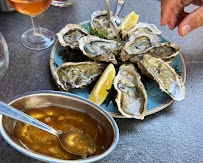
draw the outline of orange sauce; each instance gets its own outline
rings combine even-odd
[[[47,124],[57,130],[64,132],[68,130],[73,127],[80,130],[91,137],[95,142],[97,146],[97,150],[93,155],[101,154],[105,149],[105,145],[107,144],[107,137],[105,132],[103,128],[97,121],[87,114],[85,113],[74,110],[53,106],[48,107],[31,109],[26,110],[25,113]],[[57,158],[69,160],[80,159],[80,157],[71,154],[64,150],[61,146],[57,137],[47,132],[22,122],[17,121],[13,131],[13,135],[21,142],[24,147],[32,151],[45,155]]]
[[[52,0],[8,0],[8,1],[12,7],[18,11],[19,12],[23,14],[32,16],[41,14],[43,12],[48,9],[48,8],[50,5]]]

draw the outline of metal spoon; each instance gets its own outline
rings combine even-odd
[[[96,145],[94,141],[87,135],[81,132],[80,130],[73,128],[65,132],[57,131],[51,127],[44,123],[16,109],[2,102],[0,102],[0,113],[7,116],[20,121],[31,125],[46,131],[57,136],[59,140],[62,147],[68,152],[72,154],[81,156],[83,158],[87,157],[87,155],[89,155],[93,154],[96,150]]]
[[[107,26],[109,29],[110,25],[110,7],[109,0],[105,0],[107,9],[107,18],[108,22]]]

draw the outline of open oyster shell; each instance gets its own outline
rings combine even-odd
[[[137,24],[127,31],[128,36],[132,36],[134,32],[141,31],[141,30],[144,31],[148,31],[152,32],[157,35],[160,35],[162,33],[154,24],[150,24],[141,22],[138,22]]]
[[[161,43],[161,39],[155,34],[151,32],[147,31],[137,31],[139,32],[135,32],[130,38],[129,36],[129,41],[127,42],[126,43],[122,49],[120,57],[122,61],[126,61],[131,57],[134,55],[146,52],[151,47],[159,45]]]
[[[142,82],[141,81],[139,73],[136,70],[133,64],[124,64],[120,66],[118,73],[114,80],[114,86],[117,91],[116,104],[117,102],[118,109],[121,114],[126,117],[139,119],[143,119],[146,114],[147,110],[146,111],[147,103],[147,94],[144,86]]]
[[[87,85],[89,84],[99,76],[103,71],[106,65],[94,62],[66,62],[57,68],[55,72],[56,80],[57,83],[63,90],[67,91],[72,88],[82,88]]]
[[[67,24],[60,32],[56,34],[58,37],[58,39],[61,45],[65,47],[68,46],[69,46],[73,49],[77,48],[79,47],[78,40],[82,37],[88,35],[88,32],[84,30],[81,26],[82,25],[72,24]]]
[[[107,31],[108,33],[108,37],[106,38],[117,38],[119,31],[117,26],[114,20],[112,19],[110,19],[111,22],[110,25],[109,29],[107,26],[108,22],[107,17],[107,12],[106,10],[102,11],[98,11],[100,10],[93,12],[91,16],[91,27],[97,29],[99,31]],[[112,16],[112,11],[111,14]]]
[[[116,61],[115,57],[120,51],[120,43],[117,41],[112,40],[102,39],[96,36],[88,35],[89,36],[82,37],[79,41],[79,47],[83,53],[83,54],[87,56],[95,61],[100,61],[111,62],[115,64],[117,64],[117,59]]]
[[[160,89],[166,93],[172,98],[175,100],[179,101],[183,100],[186,95],[186,90],[181,78],[169,64],[160,59],[155,58],[150,56],[150,55],[145,54],[143,55],[138,55],[131,58],[130,59],[131,62],[137,63],[139,67],[142,71],[145,74],[153,78],[158,84]]]
[[[162,59],[163,60],[169,63],[173,61],[173,60],[180,51],[181,50],[181,46],[179,45],[174,44],[170,42],[164,42],[166,43],[162,43],[157,46],[152,47],[148,49],[145,53],[153,57]]]

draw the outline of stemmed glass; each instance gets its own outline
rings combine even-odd
[[[30,49],[37,50],[39,50],[47,48],[53,44],[55,39],[55,36],[53,32],[49,30],[44,28],[40,28],[38,21],[37,15],[41,14],[42,13],[49,8],[50,5],[52,0],[8,0],[8,1],[13,8],[19,12],[26,15],[30,15],[32,20],[33,29],[31,29],[27,31],[23,34],[21,38],[22,44],[26,47]]]
[[[1,33],[0,31],[0,80],[2,79],[6,72],[8,68],[9,62],[9,54],[7,45],[5,40],[2,34]]]

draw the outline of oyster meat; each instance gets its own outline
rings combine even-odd
[[[67,91],[72,88],[82,88],[87,85],[89,84],[99,76],[103,71],[105,67],[104,64],[102,64],[94,62],[66,62],[57,68],[55,72],[56,80],[57,84],[64,90]]]
[[[148,31],[152,32],[157,35],[160,35],[162,33],[154,24],[150,24],[141,22],[137,22],[139,23],[135,24],[135,26],[134,26],[130,29],[129,29],[127,33],[128,33],[128,36],[134,35],[132,34],[137,31],[142,31],[140,30],[144,31]]]
[[[117,38],[119,31],[119,30],[114,20],[112,19],[110,19],[111,22],[110,25],[109,29],[107,26],[108,22],[107,17],[107,12],[106,10],[102,11],[98,11],[100,10],[93,12],[93,14],[91,16],[91,26],[94,30],[94,28],[98,30],[99,31],[107,31],[108,35],[107,38]],[[111,14],[112,16],[112,11]]]
[[[176,56],[180,51],[181,50],[181,46],[179,45],[174,44],[170,42],[164,42],[166,43],[161,43],[160,45],[149,48],[145,53],[152,56],[152,57],[159,58],[165,61],[170,63]]]
[[[146,52],[151,47],[159,45],[161,43],[161,39],[155,34],[151,32],[147,31],[136,31],[130,38],[129,36],[129,41],[127,42],[126,43],[122,49],[120,58],[121,58],[122,61],[126,61],[127,60],[134,55],[135,55]]]
[[[58,37],[58,39],[61,45],[65,47],[68,46],[69,46],[73,49],[77,48],[79,47],[78,40],[82,37],[88,35],[88,32],[87,31],[83,29],[81,25],[73,24],[67,24],[60,32],[56,34]]]
[[[179,101],[183,100],[186,95],[186,90],[184,85],[182,79],[169,64],[160,59],[158,59],[146,54],[142,55],[138,55],[131,58],[130,59],[131,62],[137,63],[139,68],[141,69],[143,73],[148,75],[152,77],[158,84],[160,89],[166,93],[172,98],[175,100]]]
[[[79,47],[83,54],[96,61],[100,61],[111,62],[115,64],[117,64],[117,61],[115,57],[120,51],[120,43],[117,41],[112,40],[102,39],[96,36],[88,35],[89,36],[82,37],[79,41]]]
[[[121,114],[126,117],[139,119],[143,119],[146,114],[147,110],[146,111],[147,103],[147,94],[144,86],[142,82],[141,81],[140,76],[133,64],[129,64],[124,64],[120,66],[118,73],[114,80],[114,86],[117,91],[116,104],[117,102],[118,109]]]

